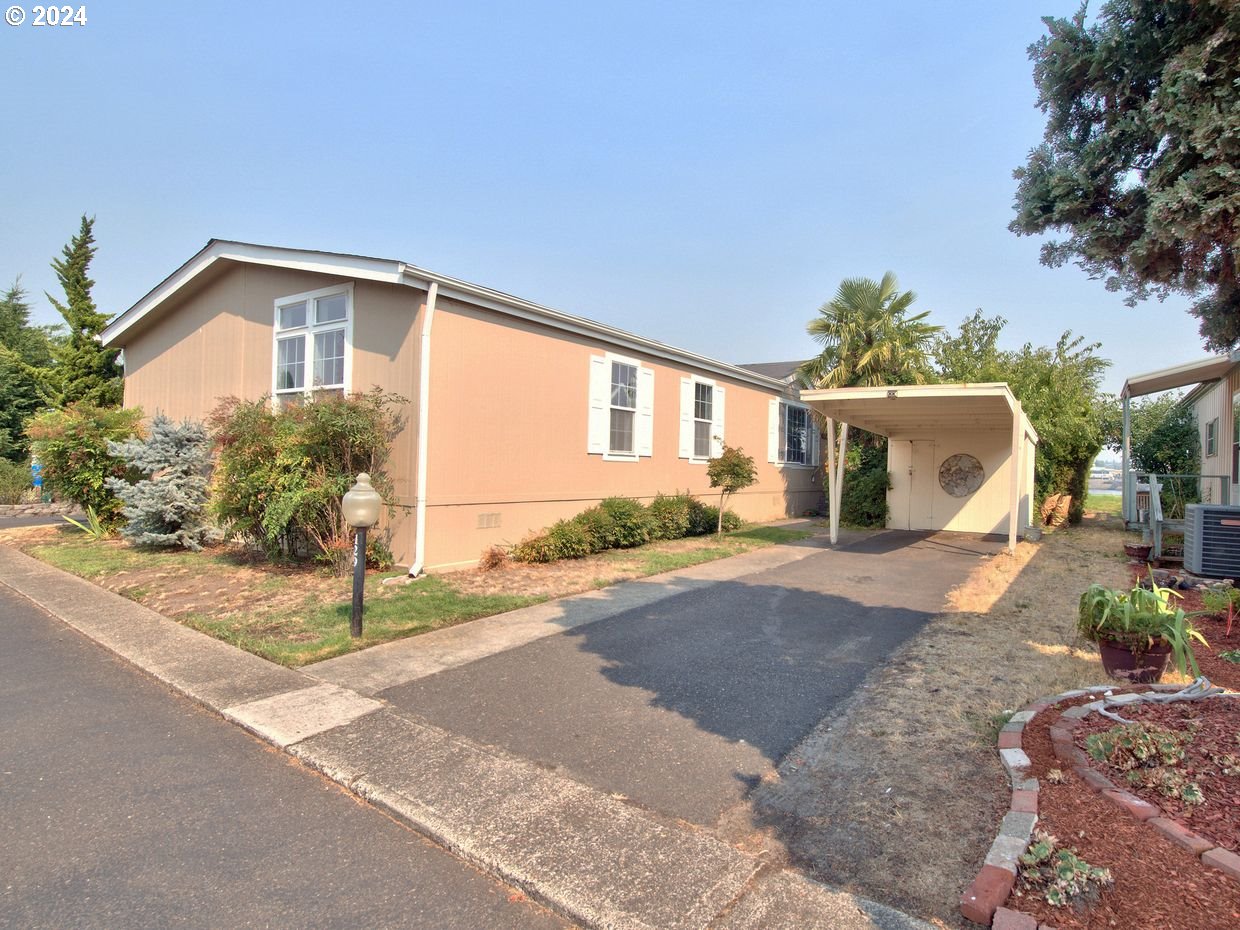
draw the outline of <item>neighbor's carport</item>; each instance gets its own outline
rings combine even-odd
[[[828,482],[832,502],[841,498],[848,427],[854,426],[888,437],[889,529],[934,530],[1007,535],[1009,550],[1030,523],[1037,434],[1006,383],[987,383],[835,388],[803,391],[800,398],[821,416],[827,424]],[[838,533],[838,508],[831,506],[831,538],[836,541]]]

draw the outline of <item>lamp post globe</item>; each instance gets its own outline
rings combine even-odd
[[[362,636],[363,597],[364,593],[367,529],[378,522],[382,503],[381,495],[373,488],[368,474],[360,473],[351,489],[344,494],[341,503],[343,517],[348,524],[355,529],[353,560],[353,594],[350,630],[351,636],[356,638]]]
[[[344,518],[349,525],[355,528],[368,528],[378,522],[382,501],[381,497],[371,484],[370,477],[367,473],[359,473],[351,489],[344,494],[342,501],[342,509]]]

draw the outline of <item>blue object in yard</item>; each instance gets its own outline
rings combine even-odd
[[[33,488],[42,488],[43,484],[42,473],[42,465],[36,460],[32,460],[31,467]]]

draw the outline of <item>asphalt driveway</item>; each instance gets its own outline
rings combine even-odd
[[[943,607],[945,594],[984,558],[1003,548],[998,539],[888,532],[834,550],[826,549],[794,562],[688,591],[382,691],[383,698],[450,731],[508,751],[667,815],[711,828],[763,778],[878,665]]]

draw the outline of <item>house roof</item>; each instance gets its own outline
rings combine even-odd
[[[804,364],[805,360],[788,361],[761,363],[746,363],[738,366],[760,374],[786,382],[790,381],[799,367]]]
[[[1226,355],[1220,355],[1132,376],[1127,379],[1121,392],[1121,396],[1133,397],[1146,395],[1216,380],[1226,375],[1240,359],[1240,352]]]
[[[483,286],[442,275],[402,261],[335,252],[295,249],[211,238],[201,250],[110,323],[100,336],[105,345],[125,346],[123,336],[142,320],[166,312],[174,298],[220,262],[248,263],[401,285],[425,290],[435,283],[441,296],[604,342],[613,346],[676,362],[769,389],[783,390],[787,382],[763,372],[725,362],[642,337],[614,327],[557,310]]]
[[[897,440],[930,439],[945,431],[985,430],[1000,429],[1011,432],[1014,415],[1019,416],[1025,433],[1036,443],[1040,438],[1006,383],[991,383],[859,387],[807,390],[801,392],[800,399],[822,415]]]

